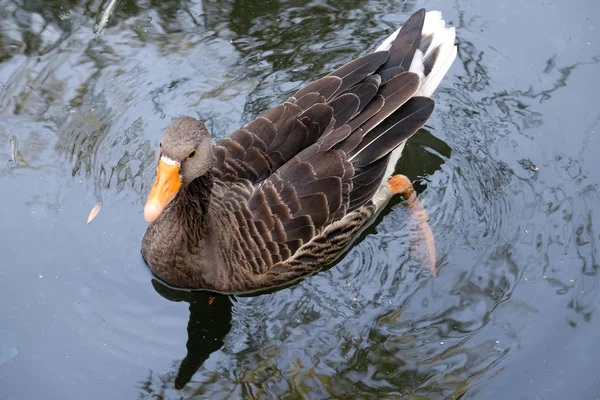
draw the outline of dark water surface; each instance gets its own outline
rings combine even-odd
[[[303,0],[119,1],[102,32],[95,32],[109,1],[0,0],[0,399],[106,399],[367,398],[600,399],[600,314],[600,251],[600,3],[594,0],[520,1],[307,1]],[[436,239],[439,269],[435,278],[414,258],[409,211],[396,200],[339,264],[294,286],[266,295],[231,299],[219,296],[209,305],[209,294],[184,294],[154,283],[139,254],[140,241],[146,227],[141,210],[153,178],[158,141],[170,121],[185,114],[205,119],[214,137],[220,138],[282,100],[300,86],[369,51],[419,7],[443,10],[446,21],[457,27],[458,57],[435,97],[437,108],[427,126],[410,141],[397,169],[417,181]],[[84,223],[92,207],[100,200],[104,206],[92,224]]]

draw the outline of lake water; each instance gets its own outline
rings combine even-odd
[[[382,2],[373,0],[197,1],[128,0],[117,2],[104,28],[98,32],[108,1],[0,1],[0,399],[273,399],[459,399],[600,399],[600,360],[596,344],[600,330],[600,134],[600,2],[589,0],[541,2],[443,0]],[[140,242],[146,226],[141,210],[153,179],[158,141],[173,118],[188,114],[205,120],[214,138],[221,138],[294,92],[298,87],[375,48],[383,38],[421,7],[441,10],[447,22],[457,27],[458,57],[435,96],[436,109],[428,125],[410,140],[397,170],[415,180],[437,242],[438,274],[433,278],[415,257],[410,213],[400,200],[392,203],[338,264],[289,288],[259,296],[234,298],[177,292],[153,280],[140,255]],[[87,226],[88,212],[100,201],[103,206],[95,220]]]

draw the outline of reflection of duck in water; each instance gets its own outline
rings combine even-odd
[[[263,290],[286,284],[318,270],[335,259],[384,206],[394,193],[409,198],[413,193],[412,184],[404,175],[391,176],[407,139],[426,123],[433,110],[434,102],[430,98],[456,57],[454,29],[446,29],[440,12],[419,10],[375,52],[359,58],[303,88],[289,99],[214,145],[203,123],[191,117],[180,118],[169,127],[162,141],[156,179],[144,209],[145,217],[151,223],[142,241],[142,254],[154,274],[173,286],[230,293],[242,293]],[[431,266],[436,263],[431,232],[423,220]]]
[[[221,295],[210,295],[205,292],[189,292],[172,289],[155,280],[151,280],[155,290],[163,297],[173,302],[185,301],[190,303],[190,315],[188,325],[187,355],[181,362],[174,384],[175,388],[179,389],[183,388],[211,354],[222,347],[225,337],[231,329],[232,307],[231,299],[227,296]]]

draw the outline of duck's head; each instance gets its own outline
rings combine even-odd
[[[210,135],[203,122],[191,117],[183,117],[176,120],[170,125],[161,141],[156,177],[144,209],[144,216],[147,222],[153,222],[162,212],[171,200],[175,198],[180,189],[199,177],[207,173],[212,166],[213,162],[212,147]]]

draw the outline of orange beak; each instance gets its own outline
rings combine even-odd
[[[159,159],[157,173],[155,180],[144,209],[144,217],[147,222],[152,222],[157,219],[169,202],[172,200],[179,190],[182,184],[179,176],[180,168],[178,165],[170,165]]]

